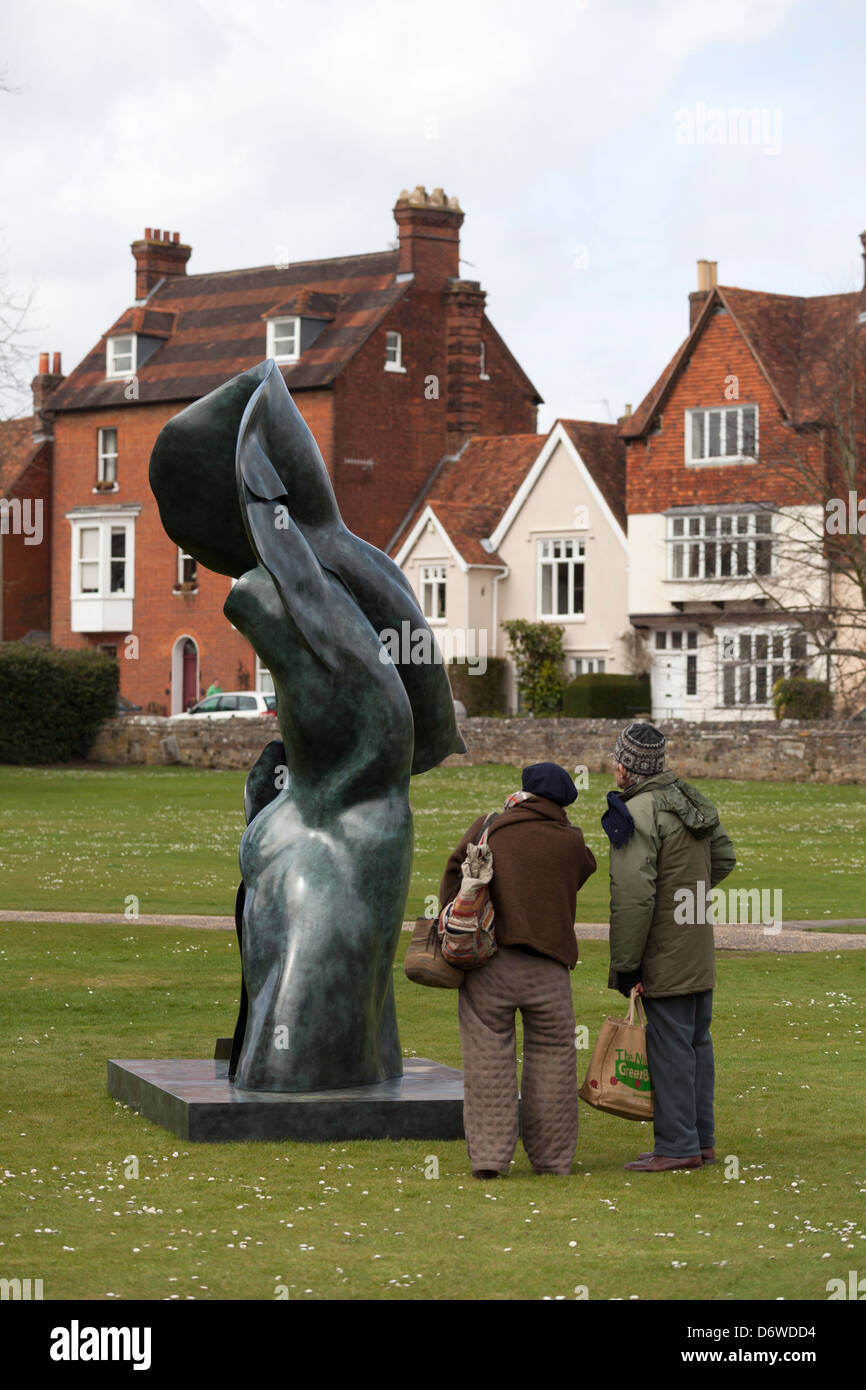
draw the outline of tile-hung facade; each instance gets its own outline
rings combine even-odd
[[[832,578],[824,557],[824,426],[821,393],[816,387],[831,342],[853,329],[866,306],[863,292],[808,299],[717,286],[713,262],[699,262],[699,290],[691,295],[690,334],[641,405],[621,429],[627,451],[627,502],[630,557],[628,611],[649,650],[654,718],[728,719],[773,717],[772,686],[778,678],[800,675],[828,679],[827,657],[818,656],[808,631],[810,615],[823,612]],[[797,469],[779,466],[794,457],[803,461]]]
[[[408,519],[392,553],[408,577],[445,655],[479,661],[482,655],[509,657],[501,622],[520,618],[562,625],[568,676],[597,671],[623,673],[628,669],[622,639],[629,630],[627,611],[627,565],[624,449],[614,425],[560,419],[548,434],[471,439],[458,456],[447,459]],[[508,689],[511,710],[518,708],[513,664],[509,663]]]
[[[120,660],[121,694],[153,712],[181,713],[215,681],[225,690],[270,687],[251,647],[221,614],[232,581],[198,566],[165,537],[148,483],[149,454],[163,424],[188,404],[269,356],[279,364],[295,402],[316,438],[346,523],[358,534],[385,549],[444,453],[460,448],[469,435],[534,430],[539,396],[485,314],[485,291],[460,275],[459,234],[464,215],[456,199],[420,188],[401,194],[394,209],[399,239],[396,250],[220,273],[186,274],[191,251],[177,235],[150,229],[131,246],[136,268],[135,299],[51,397],[55,434],[54,527],[51,634],[57,646],[102,646]]]

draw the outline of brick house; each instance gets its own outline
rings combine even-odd
[[[627,502],[630,561],[628,607],[632,624],[645,637],[651,670],[654,718],[773,718],[772,687],[777,678],[801,674],[832,681],[828,658],[819,656],[811,635],[830,601],[834,579],[826,560],[824,505],[832,490],[827,402],[827,364],[840,342],[854,342],[866,319],[866,292],[804,298],[718,286],[715,262],[700,261],[698,290],[690,295],[690,332],[636,412],[621,427],[627,455]]]
[[[51,371],[48,353],[41,353],[38,372],[32,382],[33,416],[0,422],[0,641],[14,641],[33,636],[46,638],[50,629],[51,539],[51,487],[53,444],[51,417],[45,402],[62,381],[60,353],[54,353]]]
[[[177,235],[149,229],[131,248],[135,262],[135,299],[51,397],[55,436],[54,454],[51,636],[57,646],[103,646],[120,659],[122,694],[145,708],[176,714],[189,706],[216,678],[224,690],[269,687],[250,647],[221,614],[231,580],[197,566],[164,535],[146,477],[150,452],[161,426],[184,406],[270,355],[280,364],[288,387],[318,442],[349,528],[386,549],[442,456],[460,447],[469,435],[532,432],[541,398],[487,318],[480,284],[460,277],[459,232],[464,217],[456,198],[418,188],[396,200],[397,248],[370,254],[220,273],[186,274],[191,250]]]
[[[409,579],[446,658],[467,656],[470,670],[488,656],[508,656],[509,647],[500,623],[521,617],[563,626],[566,676],[600,671],[624,673],[630,668],[623,639],[628,633],[625,448],[613,424],[558,419],[546,437],[535,434],[471,438],[457,456],[447,457],[416,505],[391,553]],[[506,690],[510,710],[517,710],[518,695],[513,664],[509,661]]]

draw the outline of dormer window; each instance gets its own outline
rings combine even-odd
[[[399,332],[389,331],[386,334],[386,347],[385,370],[397,372],[405,372],[405,368],[402,363],[402,336]]]
[[[293,362],[298,360],[300,355],[300,320],[297,316],[267,320],[267,356],[278,362]]]
[[[137,367],[137,340],[135,334],[131,334],[108,338],[106,348],[106,378],[127,378],[135,374]]]

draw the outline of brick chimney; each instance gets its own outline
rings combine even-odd
[[[53,438],[53,414],[48,407],[49,397],[65,379],[61,369],[61,352],[54,352],[51,370],[49,370],[49,352],[42,352],[39,356],[38,374],[32,379],[31,386],[33,401],[33,441],[36,443]]]
[[[399,233],[398,275],[414,274],[416,283],[422,286],[441,286],[447,279],[459,276],[459,233],[464,217],[456,197],[447,198],[440,187],[428,195],[423,186],[417,186],[411,194],[405,190],[401,192],[393,210]]]
[[[480,352],[483,335],[483,317],[486,295],[478,282],[453,278],[446,285],[443,296],[445,308],[447,371],[447,444],[449,452],[456,450],[465,438],[480,433],[481,419],[481,365]]]
[[[691,331],[700,314],[711,291],[717,285],[717,261],[699,260],[697,264],[698,274],[698,290],[689,294],[690,308],[690,316],[689,327]]]
[[[191,254],[191,247],[180,242],[179,233],[146,228],[143,239],[130,244],[136,265],[136,301],[144,301],[160,280],[166,277],[186,274],[186,264]]]

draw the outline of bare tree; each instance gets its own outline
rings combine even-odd
[[[796,381],[796,414],[786,448],[760,449],[761,462],[772,469],[777,495],[790,499],[783,507],[757,502],[756,507],[776,515],[765,523],[772,538],[763,551],[756,544],[751,577],[765,600],[765,611],[783,614],[807,636],[814,657],[813,672],[828,681],[835,693],[840,713],[849,713],[866,699],[866,401],[866,321],[860,321],[866,301],[859,295],[829,296],[810,329],[807,315],[795,356],[792,346],[789,380]]]

